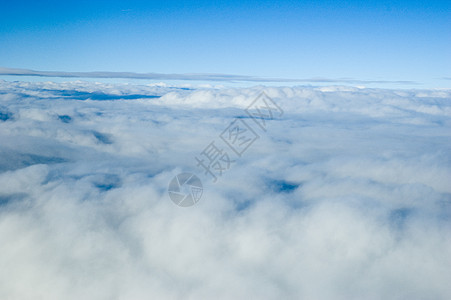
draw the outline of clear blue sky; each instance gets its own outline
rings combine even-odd
[[[219,73],[294,78],[317,77],[340,78],[347,77],[366,80],[413,80],[437,85],[450,85],[443,77],[451,77],[451,1],[216,1],[84,1],[16,1],[0,2],[0,66],[41,70],[76,71],[119,71],[173,73]]]

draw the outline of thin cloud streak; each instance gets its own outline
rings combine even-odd
[[[48,77],[77,78],[106,78],[139,79],[164,80],[178,80],[201,81],[213,81],[236,82],[253,82],[280,83],[284,82],[289,83],[336,83],[359,84],[411,84],[416,85],[420,83],[413,81],[401,81],[379,80],[358,80],[350,78],[340,78],[336,79],[324,78],[304,78],[300,79],[292,78],[271,78],[254,76],[225,74],[199,73],[175,74],[151,73],[117,72],[96,71],[92,72],[77,72],[55,71],[42,71],[25,69],[0,67],[0,75],[13,76],[25,76]]]

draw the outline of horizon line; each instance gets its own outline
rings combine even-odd
[[[294,82],[331,83],[366,84],[411,84],[416,85],[421,84],[415,81],[403,80],[394,81],[386,80],[359,80],[351,78],[340,78],[336,79],[326,78],[280,78],[264,77],[245,75],[238,75],[214,73],[186,73],[182,74],[172,73],[147,73],[125,72],[99,71],[78,72],[60,71],[43,71],[27,69],[0,67],[0,76],[26,76],[68,78],[102,78],[141,79],[164,80],[177,80],[200,81],[248,82],[265,82],[269,83],[278,82]]]

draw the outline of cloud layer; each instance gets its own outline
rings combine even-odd
[[[124,72],[107,72],[103,71],[91,72],[75,72],[53,71],[40,71],[24,69],[0,67],[0,75],[13,76],[25,76],[48,77],[77,78],[116,78],[137,79],[160,80],[216,81],[237,82],[284,83],[323,83],[330,84],[334,83],[341,84],[399,84],[415,85],[419,83],[412,81],[397,81],[375,80],[358,80],[350,78],[341,78],[337,79],[325,78],[304,78],[300,79],[290,78],[273,78],[243,75],[221,74],[199,74],[195,73],[183,74],[144,73]]]
[[[302,87],[204,88],[155,85],[103,84],[90,82],[36,83],[0,81],[0,299],[334,299],[450,299],[451,291],[448,282],[451,275],[451,92],[447,90],[391,90],[342,87],[306,88]],[[202,198],[194,207],[181,208],[173,204],[166,193],[168,184],[179,172],[194,172],[201,178],[205,189]],[[239,158],[218,137],[235,118],[243,120],[260,136]],[[198,167],[195,158],[213,141],[235,161],[215,182]],[[266,132],[257,126],[243,110],[263,91],[284,110],[283,116],[267,122]]]

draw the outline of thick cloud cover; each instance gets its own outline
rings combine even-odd
[[[338,87],[181,88],[162,84],[149,85],[105,84],[89,82],[37,83],[0,81],[0,299],[412,299],[451,299],[451,255],[451,90],[391,90]],[[212,140],[226,152],[227,147],[218,136],[236,117],[246,122],[260,136],[240,158],[229,151],[233,162],[216,183],[197,166],[195,158]],[[178,207],[168,198],[167,187],[173,176],[183,171],[196,173],[203,181],[204,193],[199,203],[189,208]],[[284,110],[284,115],[268,121],[265,133],[243,111],[263,90]]]

